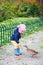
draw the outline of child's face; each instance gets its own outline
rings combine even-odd
[[[23,34],[24,32],[22,29],[20,33]]]
[[[23,34],[25,31],[25,29],[20,29],[18,30],[20,34]]]

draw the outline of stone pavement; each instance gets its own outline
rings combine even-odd
[[[9,44],[5,45],[0,48],[0,65],[43,65],[43,31],[39,31],[39,32],[34,33],[36,34],[31,34],[31,35],[24,38],[21,38],[20,43],[21,41],[21,47],[22,55],[21,55],[17,57],[13,54],[13,45]],[[36,55],[33,59],[30,54],[31,53],[28,53],[24,47],[22,46],[24,45],[28,45],[28,47],[35,50],[39,52],[38,55]]]

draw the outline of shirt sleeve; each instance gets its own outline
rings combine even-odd
[[[18,44],[19,43],[18,36],[18,34],[15,34],[15,40]]]

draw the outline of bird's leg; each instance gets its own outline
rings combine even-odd
[[[32,54],[31,58],[32,57],[33,57],[37,54]]]
[[[34,55],[30,56],[33,57],[34,57]]]
[[[32,56],[32,59],[35,55],[36,54],[32,54],[31,58]]]

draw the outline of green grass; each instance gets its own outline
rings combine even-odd
[[[0,61],[2,60],[6,60],[4,58],[0,57]]]
[[[41,49],[43,49],[43,46],[40,46]]]
[[[7,20],[2,23],[0,23],[0,31],[3,26],[4,31],[5,29],[4,34],[2,31],[2,36],[1,35],[1,31],[0,33],[0,43],[1,41],[2,40],[2,45],[8,43],[10,40],[9,39],[14,30],[17,26],[18,25],[21,23],[25,24],[26,26],[26,32],[21,36],[23,37],[27,36],[36,32],[40,30],[43,30],[43,21],[42,21],[38,18],[34,18],[30,17],[32,18],[16,18]],[[9,30],[7,30],[8,28]],[[10,28],[11,29],[9,29],[9,28]],[[2,37],[2,39],[1,38]]]

